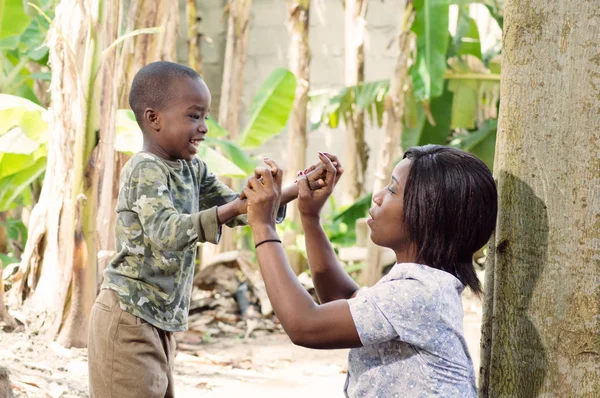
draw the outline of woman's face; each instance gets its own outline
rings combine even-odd
[[[406,229],[403,223],[404,191],[410,168],[411,159],[405,159],[398,163],[395,167],[388,185],[378,192],[374,193],[373,198],[374,205],[369,211],[370,217],[367,222],[371,230],[371,238],[374,243],[380,246],[392,249],[397,253],[408,249],[410,243],[407,236]]]

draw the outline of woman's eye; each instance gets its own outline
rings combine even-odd
[[[395,194],[395,192],[391,189],[392,188],[388,186],[387,189],[390,193]]]

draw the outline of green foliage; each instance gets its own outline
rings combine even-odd
[[[415,19],[411,29],[417,35],[417,53],[415,63],[410,69],[416,101],[428,101],[441,95],[444,87],[444,73],[446,69],[446,57],[449,35],[448,31],[449,19],[449,2],[437,0],[415,0],[413,4],[415,11]]]
[[[339,124],[340,118],[346,123],[349,116],[353,116],[354,112],[366,111],[370,119],[371,123],[381,127],[383,123],[384,104],[384,100],[390,85],[390,80],[379,80],[381,81],[368,82],[353,86],[346,87],[339,89],[321,90],[309,93],[310,125],[310,130],[315,130],[323,124],[335,129]]]
[[[479,58],[482,58],[480,37],[477,25],[475,20],[469,16],[469,9],[463,5],[459,10],[456,34],[452,41],[452,45],[449,49],[449,56],[460,56],[469,54]]]
[[[247,153],[234,143],[230,141],[215,138],[207,137],[205,143],[214,148],[219,148],[236,167],[240,169],[243,173],[240,177],[245,177],[252,174],[257,166],[256,161]]]
[[[0,228],[2,228],[6,231],[7,237],[7,253],[0,253],[0,261],[2,261],[2,267],[5,268],[9,265],[20,262],[19,254],[21,253],[27,240],[28,234],[27,228],[23,222],[19,219],[13,218],[8,218],[4,221],[0,222]]]
[[[52,15],[52,2],[47,0],[33,2],[43,15],[21,0],[0,0],[0,92],[17,95],[39,104],[39,100],[33,92],[33,85],[36,80],[50,81],[50,74],[47,69],[48,53],[48,48],[43,44],[49,28],[48,14]],[[34,62],[42,66],[42,72],[32,72],[31,67]]]
[[[0,0],[0,39],[4,43],[8,39],[19,36],[24,33],[32,19],[24,12],[22,0]]]
[[[296,78],[292,72],[284,68],[279,68],[272,72],[263,84],[256,95],[250,109],[250,116],[249,121],[239,138],[239,144],[242,148],[249,149],[257,148],[273,137],[281,132],[287,122],[290,113],[293,107],[296,85]]]
[[[12,95],[4,94],[0,94],[0,137],[12,130],[18,127],[23,135],[30,140],[37,141],[46,142],[48,125],[47,120],[47,114],[44,108],[27,99]],[[5,142],[0,148],[2,150],[9,143]]]
[[[474,131],[459,135],[450,142],[450,145],[472,153],[484,161],[489,168],[492,169],[494,160],[497,125],[497,120],[488,120],[482,127]]]

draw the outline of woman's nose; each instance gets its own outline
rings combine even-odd
[[[384,190],[380,190],[380,191],[374,194],[372,199],[374,203],[378,206],[381,206],[382,200],[382,196],[383,198],[382,191]]]

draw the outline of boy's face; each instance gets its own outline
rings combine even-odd
[[[174,80],[172,89],[173,97],[163,109],[155,111],[155,116],[152,122],[153,130],[148,138],[152,141],[151,146],[154,150],[158,151],[157,155],[169,160],[183,159],[191,161],[198,151],[198,147],[208,131],[206,120],[210,111],[211,97],[209,89],[201,79],[194,79],[187,77],[182,77]]]

